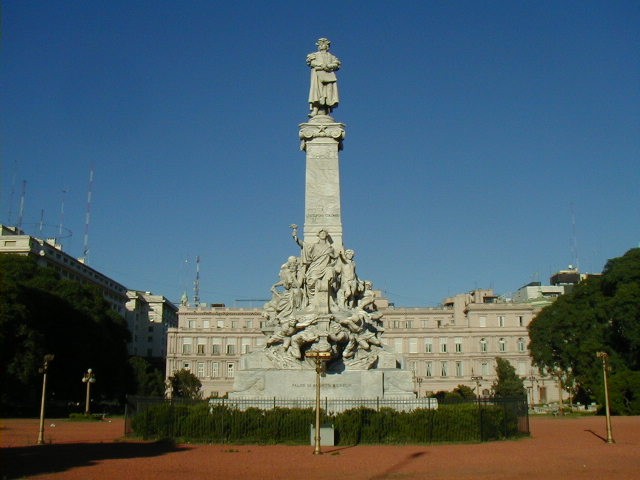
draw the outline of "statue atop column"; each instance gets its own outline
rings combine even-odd
[[[308,54],[306,61],[311,69],[311,74],[309,98],[310,110],[309,118],[318,115],[330,115],[333,109],[337,107],[339,102],[337,79],[335,72],[340,68],[340,60],[329,52],[331,42],[326,38],[320,38],[316,43],[319,51]]]

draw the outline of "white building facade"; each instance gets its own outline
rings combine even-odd
[[[53,268],[63,278],[98,287],[105,298],[116,312],[124,317],[127,290],[125,286],[92,268],[81,259],[76,258],[64,252],[62,246],[54,239],[40,239],[26,234],[16,227],[11,227],[0,225],[0,253],[30,256],[36,259],[40,266]]]
[[[167,337],[168,329],[178,327],[178,308],[162,295],[155,295],[150,292],[130,291],[127,294],[125,317],[131,336],[131,340],[128,346],[128,351],[130,355],[152,358],[166,358],[167,350]]]
[[[532,365],[528,347],[529,340],[527,327],[539,309],[529,304],[500,301],[491,290],[477,290],[468,294],[462,294],[446,300],[440,307],[394,308],[381,298],[376,303],[382,312],[385,331],[381,341],[398,354],[403,367],[413,373],[416,396],[427,396],[438,391],[451,391],[459,385],[465,385],[477,389],[479,381],[480,393],[487,396],[495,379],[496,356],[508,360],[523,379],[529,394],[529,404],[545,404],[559,401],[559,390],[553,380],[540,374]],[[178,313],[178,326],[168,330],[167,377],[185,367],[200,379],[204,396],[223,396],[233,390],[233,383],[241,355],[264,347],[265,337],[260,329],[263,318],[259,309],[248,309],[201,306],[197,308],[182,306]]]

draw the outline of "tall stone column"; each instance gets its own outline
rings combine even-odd
[[[316,242],[318,231],[323,228],[329,233],[334,248],[338,253],[343,247],[343,231],[341,215],[340,179],[339,166],[339,152],[342,148],[342,142],[345,136],[345,124],[337,123],[330,115],[316,115],[307,122],[300,125],[301,149],[306,152],[305,214],[304,233],[305,241]]]

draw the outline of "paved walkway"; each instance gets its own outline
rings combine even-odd
[[[313,446],[288,446],[174,445],[152,442],[138,442],[120,438],[123,431],[122,420],[97,423],[75,423],[64,420],[48,420],[45,434],[46,446],[34,446],[38,431],[38,420],[0,420],[0,479],[26,478],[41,479],[100,479],[171,480],[190,479],[300,479],[309,480],[333,478],[353,480],[464,479],[614,479],[619,480],[640,478],[640,417],[614,417],[612,422],[615,444],[605,444],[605,421],[603,417],[567,418],[533,417],[531,421],[532,438],[510,441],[476,444],[393,446],[325,447],[321,456],[312,455]]]

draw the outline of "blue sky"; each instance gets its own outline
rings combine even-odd
[[[1,68],[1,223],[17,224],[23,180],[26,184],[22,228],[35,235],[55,236],[62,219],[64,251],[82,256],[90,170],[94,169],[88,263],[132,289],[149,290],[177,301],[185,288],[192,297],[196,255],[200,257],[201,301],[248,307],[247,299],[266,299],[286,256],[299,252],[290,237],[290,223],[304,223],[304,153],[299,150],[298,125],[306,120],[309,73],[304,59],[321,35],[332,39],[332,52],[343,61],[339,77],[341,103],[333,116],[348,127],[341,158],[342,206],[346,247],[355,249],[360,278],[371,279],[397,306],[437,305],[444,297],[478,288],[491,288],[505,296],[532,280],[547,281],[550,274],[576,261],[582,271],[599,272],[607,259],[619,256],[640,243],[640,54],[640,3],[632,1],[351,2],[235,1],[3,1]]]

